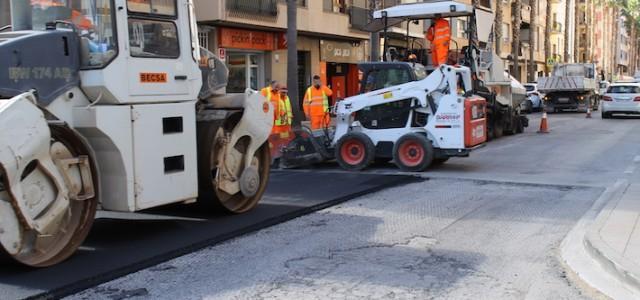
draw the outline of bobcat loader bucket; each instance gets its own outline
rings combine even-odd
[[[0,198],[0,244],[7,254],[24,264],[32,266],[45,266],[57,263],[72,254],[85,238],[94,217],[97,201],[92,162],[84,145],[70,129],[56,125],[50,126],[45,118],[43,113],[37,106],[35,96],[30,91],[8,100],[0,100],[0,169],[1,175]]]

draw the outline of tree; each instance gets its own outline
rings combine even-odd
[[[519,65],[520,41],[520,29],[522,21],[521,10],[522,12],[522,0],[515,0],[512,9],[512,17],[513,21],[512,28],[512,54],[514,66],[512,75],[519,80],[522,80]]]
[[[499,57],[500,55],[501,57],[502,49],[502,31],[503,13],[502,0],[497,0],[496,3],[495,13],[494,28],[493,27],[495,42],[494,40],[495,46],[495,51]]]
[[[535,76],[537,69],[537,64],[535,58],[537,43],[537,30],[538,8],[537,10],[538,5],[537,0],[531,0],[530,5],[531,5],[530,16],[530,21],[529,40],[530,46],[529,48],[530,52],[530,56],[528,72],[528,81],[531,82],[535,81]]]
[[[286,35],[287,39],[287,84],[294,117],[293,124],[293,128],[299,128],[303,119],[303,115],[300,108],[300,102],[298,98],[298,66],[297,43],[297,0],[287,0],[287,31]]]
[[[552,14],[552,6],[550,2],[550,0],[546,0],[546,11],[545,18],[546,22],[545,35],[544,49],[545,57],[545,66],[547,61],[552,58],[551,47],[551,37],[552,25],[553,25],[551,16]],[[545,67],[545,74],[549,75],[549,67]]]
[[[569,58],[571,55],[569,52],[570,39],[569,30],[569,22],[571,16],[570,12],[571,6],[571,1],[569,0],[564,0],[565,2],[565,14],[564,35],[564,62],[567,63],[569,62]]]

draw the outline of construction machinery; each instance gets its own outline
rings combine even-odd
[[[550,76],[546,76],[538,78],[538,91],[545,93],[544,102],[545,111],[549,113],[567,110],[573,110],[585,112],[590,108],[596,110],[598,109],[600,97],[595,64],[591,63],[583,64],[556,64]]]
[[[91,0],[81,1],[59,0],[11,1],[13,27],[0,33],[0,151],[0,244],[6,253],[22,264],[38,267],[53,265],[70,256],[83,241],[91,228],[97,208],[113,211],[132,212],[171,203],[198,202],[233,213],[243,213],[255,207],[265,190],[269,175],[270,161],[267,139],[273,122],[273,108],[259,93],[249,90],[241,94],[224,95],[228,71],[222,62],[199,48],[195,16],[192,0]]]
[[[416,68],[407,63],[400,63],[394,68],[384,68],[382,72],[368,75],[361,85],[369,86],[369,78],[375,88],[363,87],[365,93],[347,98],[337,103],[332,112],[335,117],[335,129],[329,128],[300,135],[283,151],[284,165],[298,164],[305,161],[322,161],[335,158],[343,169],[361,170],[376,160],[392,160],[401,169],[407,171],[422,171],[435,163],[441,163],[454,156],[468,156],[472,150],[483,145],[486,139],[485,99],[479,96],[472,80],[474,67],[442,65],[432,70],[428,76],[424,72],[419,75],[407,68]],[[385,29],[390,19],[412,20],[434,18],[437,14],[446,17],[473,16],[475,11],[471,6],[453,1],[401,5],[374,12],[374,19],[381,19]],[[372,63],[370,71],[381,70]],[[379,81],[382,86],[375,86]]]

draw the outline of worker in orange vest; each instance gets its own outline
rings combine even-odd
[[[328,114],[329,108],[329,102],[328,97],[332,96],[332,90],[321,83],[320,76],[316,75],[313,78],[313,85],[306,90],[303,102],[303,106],[306,117],[311,123],[311,129],[313,130],[325,128],[329,125],[330,118]]]
[[[432,46],[432,64],[436,66],[447,63],[448,54],[451,37],[449,22],[443,18],[438,15],[434,20],[432,24],[429,28],[427,32],[427,39],[431,42]]]
[[[268,86],[261,89],[260,93],[265,97],[267,97],[277,85],[279,83],[275,80],[272,80]],[[277,93],[277,90],[276,91]]]

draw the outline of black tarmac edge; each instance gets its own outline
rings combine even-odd
[[[254,211],[241,215],[225,216],[183,226],[171,226],[167,236],[154,230],[149,242],[135,239],[124,245],[116,246],[110,251],[110,242],[123,243],[117,238],[110,237],[103,241],[94,241],[99,251],[82,255],[78,255],[59,265],[43,269],[28,269],[22,266],[0,267],[0,295],[9,299],[58,299],[192,252],[320,210],[372,193],[389,188],[428,180],[428,178],[408,175],[384,175],[357,173],[331,174],[320,172],[305,173],[284,171],[272,171],[270,184],[262,202]],[[119,221],[108,221],[96,234],[96,223],[86,243],[92,246],[91,240],[100,240]],[[156,210],[151,210],[151,214],[159,213],[162,217],[167,217],[167,207]],[[176,206],[170,206],[168,216],[184,216],[184,212],[172,212]],[[187,211],[187,218],[197,216],[203,212]],[[197,228],[192,235],[189,228]],[[288,191],[296,195],[290,198]],[[221,231],[220,227],[229,228]],[[217,232],[211,235],[206,233]]]

